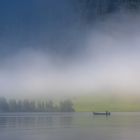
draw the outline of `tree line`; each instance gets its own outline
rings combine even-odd
[[[117,10],[122,9],[122,8],[135,10],[140,9],[140,0],[77,0],[77,4],[82,14],[85,18],[89,20],[93,20],[94,18],[98,16],[102,16],[108,14],[110,14],[117,11]]]
[[[1,97],[0,100],[0,112],[74,112],[73,104],[71,100],[67,100],[61,101],[57,104],[55,104],[52,100],[46,101],[35,101],[26,99],[22,100],[18,100],[14,99],[7,100],[6,98]]]

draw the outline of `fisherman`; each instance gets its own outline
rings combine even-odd
[[[108,116],[108,111],[106,111],[106,116]]]
[[[106,116],[110,116],[110,112],[108,111],[106,111]]]

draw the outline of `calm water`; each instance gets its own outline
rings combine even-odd
[[[0,140],[139,140],[140,138],[140,113],[112,113],[112,115],[106,118],[105,116],[93,116],[92,113],[63,113],[65,114],[53,113],[46,114],[42,113],[21,113],[19,114],[0,114]]]

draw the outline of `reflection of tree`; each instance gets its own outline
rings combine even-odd
[[[5,117],[0,117],[0,132],[3,128],[4,130],[7,124],[7,118]]]

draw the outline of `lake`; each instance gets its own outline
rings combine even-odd
[[[136,140],[140,139],[140,113],[112,113],[111,116],[105,117],[107,116],[93,116],[92,113],[1,113],[0,116],[0,140]]]

